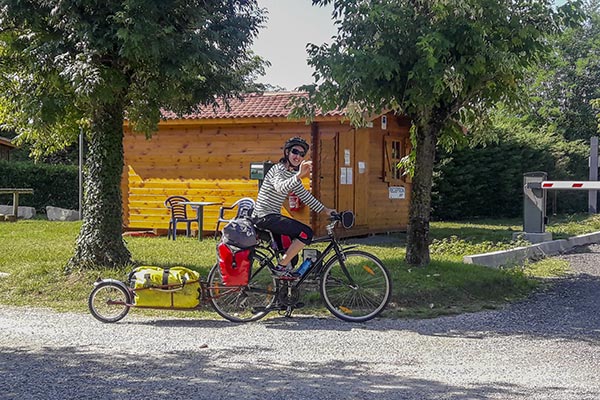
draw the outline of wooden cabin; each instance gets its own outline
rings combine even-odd
[[[0,160],[4,160],[9,161],[10,159],[10,151],[16,147],[12,142],[10,139],[4,137],[0,137]]]
[[[356,216],[356,226],[345,235],[350,236],[405,230],[407,225],[411,184],[394,165],[409,152],[409,135],[410,121],[390,113],[374,117],[367,128],[354,129],[341,111],[336,111],[317,115],[312,122],[287,118],[290,112],[289,101],[300,93],[279,92],[246,96],[243,101],[232,101],[228,112],[223,106],[215,111],[210,109],[181,117],[165,111],[157,132],[149,140],[142,134],[133,134],[125,122],[124,151],[125,166],[122,182],[124,220],[125,228],[131,230],[152,230],[163,232],[168,229],[169,213],[163,202],[170,195],[182,195],[193,201],[213,201],[228,205],[243,197],[256,198],[259,182],[251,177],[251,164],[270,161],[275,163],[280,159],[284,142],[290,137],[301,136],[312,145],[308,156],[313,162],[313,174],[303,182],[326,206],[341,210],[353,209]],[[305,206],[299,210],[291,212],[292,216],[311,226],[318,236],[325,233],[326,218],[313,213]],[[207,206],[204,211],[203,232],[214,232],[219,206]]]

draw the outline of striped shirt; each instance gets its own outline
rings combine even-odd
[[[263,217],[270,214],[280,214],[284,202],[289,192],[295,193],[303,203],[307,205],[315,212],[320,212],[326,207],[308,191],[305,188],[297,177],[295,171],[288,171],[284,164],[278,163],[271,167],[264,180],[259,191],[253,215],[255,217]]]

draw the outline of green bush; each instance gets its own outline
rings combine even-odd
[[[433,217],[439,220],[453,220],[477,217],[518,217],[522,215],[523,193],[523,173],[537,171],[548,172],[548,180],[587,180],[587,175],[589,146],[581,141],[570,142],[553,132],[533,132],[516,124],[509,126],[496,126],[491,134],[498,141],[464,149],[456,149],[449,154],[441,153],[435,171],[432,197]],[[548,192],[547,211],[549,215],[555,210],[559,213],[583,212],[587,210],[587,191],[561,191],[559,192]]]
[[[39,212],[44,212],[47,205],[71,209],[78,209],[78,166],[64,165],[34,164],[25,162],[14,162],[0,161],[0,188],[34,188],[34,195],[23,195],[19,197],[19,205],[33,207]],[[12,195],[0,195],[0,204],[12,204]]]

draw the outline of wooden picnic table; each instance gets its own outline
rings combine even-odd
[[[17,217],[18,219],[18,211],[19,195],[22,194],[33,194],[35,190],[28,188],[0,188],[0,194],[13,194],[13,213],[16,219]]]

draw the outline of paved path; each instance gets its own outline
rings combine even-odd
[[[55,313],[47,310],[0,307],[0,399],[325,399],[557,399],[600,399],[600,247],[592,246],[581,253],[566,256],[577,274],[558,281],[552,289],[503,310],[424,320],[377,320],[362,324],[350,324],[331,318],[296,317],[290,320],[278,318],[240,326],[218,319],[210,320],[136,317],[135,311],[118,324],[101,324],[87,314]]]

